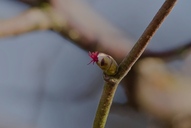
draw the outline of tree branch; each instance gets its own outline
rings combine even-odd
[[[94,128],[104,128],[105,126],[108,115],[112,102],[114,94],[119,83],[130,70],[131,68],[141,55],[145,49],[149,42],[152,37],[161,24],[165,18],[170,12],[174,6],[177,0],[166,0],[153,19],[146,29],[130,52],[121,63],[119,66],[119,68],[118,73],[114,76],[107,76],[110,77],[110,78],[106,80],[104,87],[104,89],[102,95],[97,111],[94,122],[93,127]]]

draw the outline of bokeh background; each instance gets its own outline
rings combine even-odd
[[[90,60],[88,53],[57,33],[49,30],[45,31],[35,31],[16,36],[8,37],[0,39],[0,127],[3,128],[91,128],[97,106],[101,93],[103,82],[102,77],[102,73],[98,67],[94,65],[87,65]],[[134,0],[86,0],[92,8],[108,20],[114,25],[121,29],[127,36],[129,36],[136,41],[164,1],[165,0],[155,1],[146,0],[142,1]],[[191,9],[189,0],[183,0],[178,2],[172,12],[166,20],[153,38],[148,48],[157,51],[166,50],[180,45],[186,43],[191,40],[191,19],[190,15]],[[113,107],[107,124],[107,128],[124,128],[128,127],[137,128],[142,128],[146,127],[147,122],[144,116],[133,110],[117,107]],[[0,19],[7,19],[18,15],[29,8],[30,6],[15,0],[0,0]],[[114,103],[125,103],[127,100],[122,87],[119,87],[115,96]]]

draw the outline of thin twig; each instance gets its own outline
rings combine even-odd
[[[93,128],[103,128],[105,127],[106,119],[107,121],[107,116],[109,113],[110,107],[112,103],[112,100],[114,96],[117,86],[116,85],[112,86],[111,85],[110,83],[106,82],[105,83],[104,88],[101,99],[100,100],[98,109],[96,115],[94,122]]]
[[[155,16],[141,36],[134,46],[130,52],[125,58],[122,62],[119,67],[119,71],[118,78],[122,79],[129,71],[134,64],[142,54],[144,51],[150,40],[165,18],[170,12],[172,9],[177,0],[166,0]]]
[[[166,0],[153,19],[144,32],[134,46],[130,52],[121,63],[119,66],[119,68],[118,72],[114,77],[110,77],[105,83],[104,88],[101,99],[99,103],[93,126],[93,128],[104,128],[106,123],[106,122],[109,112],[116,89],[118,85],[118,84],[130,70],[131,68],[141,55],[145,49],[149,42],[152,37],[161,24],[165,18],[170,12],[174,6],[177,0]]]

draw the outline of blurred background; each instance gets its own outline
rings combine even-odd
[[[95,65],[87,65],[91,59],[89,57],[87,52],[56,32],[49,30],[42,31],[34,31],[15,36],[6,37],[0,39],[0,128],[88,128],[92,127],[94,117],[101,93],[103,84],[102,71]],[[83,2],[87,2],[92,9],[97,13],[106,19],[123,32],[123,34],[131,38],[131,43],[134,44],[149,23],[164,1],[152,1],[146,0],[142,1],[132,0],[83,0]],[[178,1],[174,9],[164,22],[151,41],[148,48],[157,51],[163,51],[188,43],[191,39],[191,19],[190,15],[191,9],[189,0]],[[144,114],[151,109],[142,103],[144,111],[140,112],[130,107],[120,105],[128,101],[123,87],[120,85],[114,99],[114,103],[107,124],[106,128],[125,128],[129,127],[133,128],[162,127],[161,125],[154,126],[152,119]],[[22,13],[32,7],[17,0],[0,0],[0,19],[2,20],[14,17]],[[184,105],[188,108],[185,113],[191,112],[190,108],[189,95],[191,90],[190,85],[189,76],[191,72],[190,67],[191,58],[188,56],[181,64],[179,60],[174,63],[176,71],[180,76],[176,77],[182,77],[181,73],[186,74],[185,79],[180,82],[173,82],[183,86],[182,81],[188,81],[185,85],[188,91],[183,99],[185,99]],[[168,113],[172,109],[183,112],[180,104],[177,110],[173,107],[166,108],[159,105],[167,103],[158,103],[157,112],[150,112],[157,116],[161,117],[160,113]],[[160,62],[164,66],[162,61],[156,62],[149,68],[154,74],[158,71],[160,76],[164,74],[159,72],[168,70],[165,68],[155,68]],[[160,100],[160,95],[157,91],[158,96],[151,94],[157,98],[152,100]],[[145,66],[144,63],[140,66],[148,68],[149,61]],[[177,97],[178,101],[182,101],[182,97]],[[181,67],[181,71],[177,71],[177,67]],[[145,71],[139,70],[144,76]],[[180,95],[185,93],[183,88]],[[176,100],[172,105],[177,106]],[[145,99],[137,98],[144,102]],[[146,93],[153,92],[147,90]],[[147,82],[143,81],[140,85]],[[174,90],[179,90],[178,87]],[[180,93],[176,92],[173,95]],[[145,74],[149,76],[151,74]],[[143,97],[141,95],[137,97]]]

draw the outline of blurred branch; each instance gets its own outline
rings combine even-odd
[[[167,60],[178,59],[176,58],[184,57],[184,56],[187,52],[187,51],[191,49],[191,41],[187,43],[188,44],[181,45],[177,47],[164,51],[159,52],[148,50],[144,53],[142,57],[156,57]]]
[[[82,1],[70,0],[50,0],[49,4],[41,4],[41,6],[37,8],[33,8],[14,18],[0,21],[0,37],[12,36],[16,35],[35,30],[41,30],[52,29],[62,34],[67,38],[71,40],[84,49],[90,51],[103,51],[113,56],[119,63],[123,59],[130,49],[132,47],[131,40],[118,29],[116,28],[110,23],[102,17],[95,12],[88,4]],[[29,1],[30,5],[32,3]],[[28,2],[27,0],[23,1]]]
[[[20,1],[28,4],[34,6],[38,6],[42,4],[43,3],[47,3],[51,0],[18,0]]]
[[[116,28],[103,18],[97,14],[85,3],[81,1],[69,0],[18,0],[28,4],[33,5],[39,7],[33,8],[28,10],[22,14],[14,18],[5,20],[0,20],[0,37],[4,37],[17,35],[28,32],[36,30],[43,30],[52,29],[62,34],[67,38],[71,40],[84,49],[88,51],[97,51],[106,53],[112,56],[119,62],[125,57],[128,52],[132,48],[131,39],[123,34],[120,30]],[[152,51],[145,51],[142,57],[159,57],[165,59],[173,58],[182,53],[190,47],[191,43],[172,49],[165,51],[160,52]]]
[[[57,27],[58,23],[60,25],[61,20],[57,17],[52,8],[48,6],[44,6],[46,7],[38,8],[33,8],[28,10],[22,14],[18,16],[8,20],[1,20],[0,23],[0,28],[1,32],[0,33],[0,37],[3,37],[16,35],[30,31],[37,30],[43,30],[52,28]],[[53,19],[55,20],[52,20]]]
[[[176,2],[176,0],[166,0],[153,19],[141,36],[134,46],[130,52],[124,59],[119,66],[119,69],[118,73],[114,76],[107,76],[105,80],[104,88],[99,104],[95,118],[93,126],[93,128],[104,128],[106,123],[106,122],[109,112],[112,102],[116,89],[119,83],[130,70],[131,68],[141,55],[145,49],[149,42],[152,37],[161,24],[165,18],[170,12],[174,6]]]

